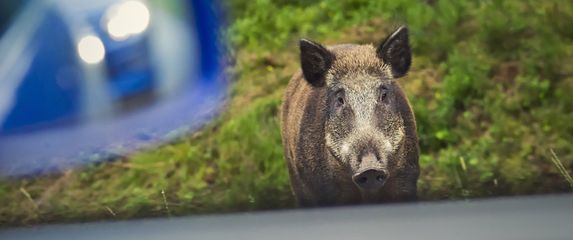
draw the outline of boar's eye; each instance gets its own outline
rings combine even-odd
[[[382,86],[381,88],[380,86],[380,90],[379,101],[382,102],[385,100],[388,94],[389,90],[386,86]]]
[[[334,101],[334,105],[336,109],[339,109],[343,107],[345,103],[344,94],[345,93],[341,90],[340,90],[336,92]]]
[[[342,96],[338,96],[337,99],[337,103],[336,101],[337,106],[342,107],[340,106],[344,105],[344,98]]]

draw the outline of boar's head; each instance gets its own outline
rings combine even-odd
[[[365,45],[342,45],[326,48],[315,42],[304,39],[300,41],[301,65],[304,77],[308,83],[317,88],[326,88],[326,100],[325,145],[330,155],[343,166],[348,175],[360,190],[370,192],[379,191],[389,179],[393,178],[405,161],[399,150],[403,147],[406,131],[402,114],[405,107],[410,111],[406,98],[395,80],[403,76],[408,72],[411,62],[411,54],[407,27],[400,27],[386,38],[379,46]]]

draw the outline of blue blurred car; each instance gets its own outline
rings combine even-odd
[[[21,82],[18,87],[16,103],[2,125],[3,132],[13,132],[24,129],[70,120],[86,114],[104,114],[112,108],[109,102],[120,103],[141,94],[153,95],[154,79],[154,71],[151,60],[149,31],[145,31],[149,24],[149,11],[142,2],[134,1],[121,2],[115,1],[34,1],[21,4],[26,6],[9,33],[16,36],[5,36],[11,43],[13,39],[23,45],[10,44],[9,54],[19,55],[21,59],[17,59],[6,65],[28,65],[26,73],[10,78]],[[118,15],[131,13],[124,10],[115,10],[129,4],[139,6],[139,19],[119,19],[124,21],[135,20],[144,21],[145,29],[137,33],[114,38],[114,32],[105,28],[110,24],[104,24],[122,17]],[[86,37],[91,38],[93,42],[85,42]],[[130,29],[121,29],[116,31],[126,31]]]
[[[215,4],[203,1],[83,0],[51,0],[47,1],[5,1],[0,4],[1,11],[10,13],[0,18],[0,93],[0,175],[10,176],[55,171],[83,163],[94,156],[126,154],[133,150],[167,140],[172,132],[183,133],[196,129],[212,117],[226,97],[226,83],[221,73],[222,64],[217,33],[219,24]]]

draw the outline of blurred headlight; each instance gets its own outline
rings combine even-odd
[[[101,62],[105,55],[105,48],[101,40],[97,37],[92,35],[88,35],[80,39],[77,45],[77,50],[79,55],[81,59],[87,63],[91,64],[95,64]]]
[[[106,24],[105,24],[107,31],[112,39],[117,40],[123,40],[133,35],[139,34],[145,31],[149,25],[150,21],[150,13],[148,7],[140,1],[127,1],[111,6],[106,13]]]

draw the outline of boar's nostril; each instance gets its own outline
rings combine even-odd
[[[373,190],[381,188],[386,180],[386,175],[384,171],[385,170],[377,169],[367,169],[369,170],[362,171],[354,175],[353,178],[354,183],[360,188],[362,189]]]

